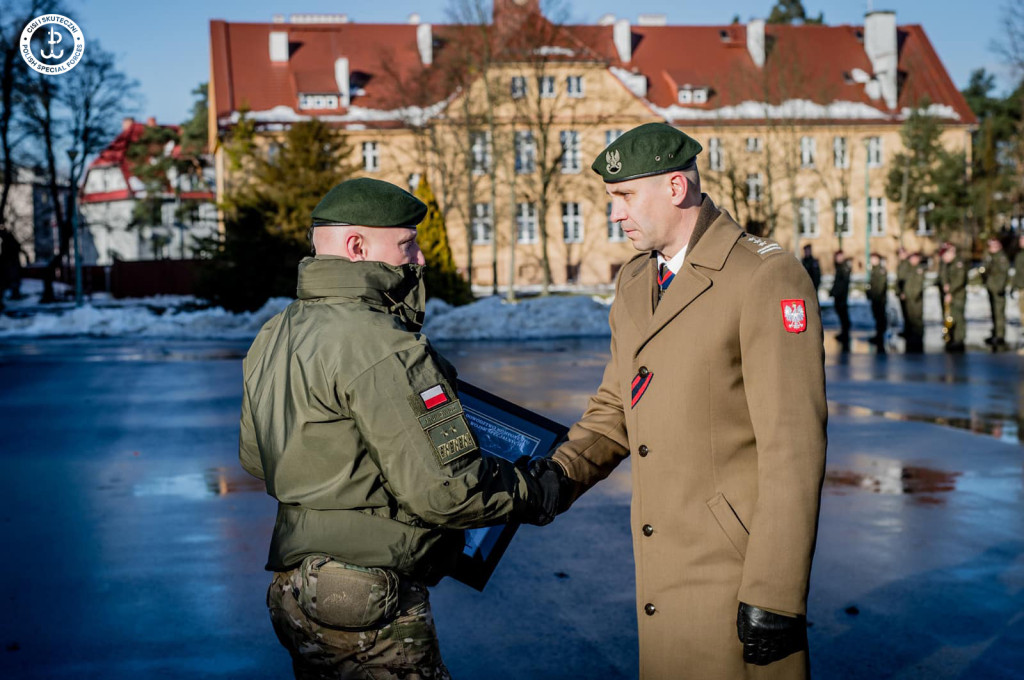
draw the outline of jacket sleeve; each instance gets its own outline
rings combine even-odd
[[[250,474],[260,479],[266,479],[257,442],[256,434],[247,387],[243,383],[243,393],[240,420],[239,457],[242,467]]]
[[[505,459],[481,454],[474,439],[455,441],[453,446],[438,448],[432,440],[450,433],[453,442],[469,430],[453,387],[446,380],[427,344],[423,341],[407,346],[376,363],[343,388],[343,398],[370,455],[381,471],[382,482],[404,511],[428,523],[455,529],[473,528],[523,519],[540,500],[536,482],[520,468]],[[426,409],[420,394],[439,386],[446,396],[448,413],[459,412],[439,423],[433,421],[442,409]]]
[[[609,475],[618,464],[630,454],[623,405],[619,383],[619,369],[617,365],[615,307],[622,298],[618,293],[610,315],[611,334],[611,357],[605,369],[601,383],[597,391],[590,399],[586,410],[580,420],[570,428],[567,441],[558,448],[553,457],[564,469],[567,475],[575,484],[570,502],[575,500],[585,491]],[[562,503],[563,510],[569,503]]]
[[[741,313],[740,328],[742,375],[757,448],[758,497],[749,527],[750,534],[739,592],[739,601],[771,610],[804,615],[812,556],[814,551],[825,462],[827,411],[825,391],[823,337],[817,306],[805,303],[814,295],[795,258],[779,255],[766,258],[754,273]],[[807,327],[801,332],[788,331],[782,317],[783,300],[804,299]]]

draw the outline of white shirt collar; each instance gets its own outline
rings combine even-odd
[[[667,262],[669,268],[675,275],[680,270],[685,258],[688,246],[688,245],[682,248],[675,256],[668,260],[659,252],[657,253],[658,266],[660,270],[662,264]]]

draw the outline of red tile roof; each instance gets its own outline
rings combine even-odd
[[[854,68],[872,74],[872,65],[864,50],[861,26],[767,25],[768,58],[763,68],[756,67],[748,51],[746,25],[702,26],[632,26],[632,60],[622,64],[614,45],[612,25],[576,25],[553,28],[545,19],[527,19],[535,23],[504,34],[507,42],[549,31],[556,59],[593,61],[645,75],[648,83],[647,100],[664,114],[675,113],[679,86],[710,87],[708,103],[687,105],[678,120],[702,122],[701,109],[710,112],[704,121],[714,120],[712,111],[753,101],[779,104],[788,100],[804,100],[821,106],[843,101],[841,118],[849,120],[855,111],[866,112],[866,121],[898,124],[902,110],[927,100],[958,116],[951,123],[972,124],[977,121],[946,71],[920,25],[898,26],[899,99],[896,111],[888,111],[883,99],[869,98],[863,84],[852,80]],[[365,117],[366,109],[385,111],[410,102],[409,83],[420,82],[420,106],[442,101],[454,91],[454,84],[443,82],[439,66],[484,33],[474,26],[434,25],[434,67],[423,67],[418,49],[415,24],[254,24],[211,21],[211,48],[214,109],[219,120],[246,106],[254,112],[267,112],[280,106],[281,121],[293,120],[296,115],[335,114],[340,122],[360,118],[343,109],[311,112],[298,110],[299,93],[337,93],[333,66],[338,58],[347,57],[355,88],[351,103]],[[288,31],[291,57],[287,63],[270,63],[269,36],[272,31]],[[358,120],[371,125],[387,125],[377,115],[375,120]],[[497,53],[515,55],[515,49]],[[264,120],[277,119],[269,113]]]
[[[144,123],[127,120],[121,132],[98,155],[88,166],[88,170],[113,167],[118,167],[121,171],[127,189],[108,192],[81,193],[80,200],[84,203],[96,203],[135,199],[135,193],[131,188],[130,180],[133,176],[132,162],[126,157],[130,145],[140,140],[146,129],[153,126],[152,122]],[[215,200],[214,194],[210,192],[197,192],[196,200]],[[180,125],[159,125],[158,127],[180,132]],[[178,157],[180,148],[177,144],[172,151],[172,156]]]

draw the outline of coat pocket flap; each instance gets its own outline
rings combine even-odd
[[[749,538],[749,533],[731,505],[722,493],[718,493],[706,503],[708,507],[718,524],[740,556],[744,558]]]

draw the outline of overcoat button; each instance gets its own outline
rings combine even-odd
[[[645,524],[642,528],[643,535],[648,537],[652,535],[654,532],[653,526],[649,524]]]
[[[649,371],[646,366],[642,366],[641,368],[640,366],[639,373],[640,377],[645,378],[649,375]]]
[[[645,445],[640,445],[638,449],[638,452],[641,457],[645,457],[648,455],[649,451],[648,447]]]
[[[644,607],[645,614],[651,616],[657,611],[654,605],[650,603],[646,603]]]

